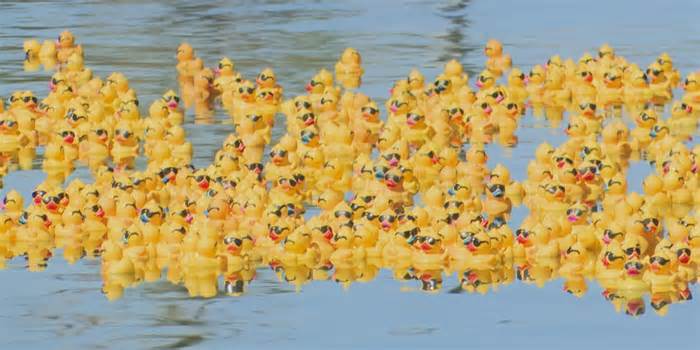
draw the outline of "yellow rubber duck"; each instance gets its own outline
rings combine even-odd
[[[548,106],[565,106],[571,101],[571,94],[570,90],[564,88],[564,75],[558,69],[548,69],[543,85],[543,94],[544,104]]]
[[[484,55],[488,58],[485,65],[488,70],[498,77],[500,77],[503,73],[511,68],[512,62],[510,55],[503,53],[503,49],[502,45],[500,41],[494,39],[490,39],[486,44],[484,48]]]
[[[74,54],[83,55],[83,51],[81,45],[75,45],[75,40],[74,36],[71,32],[66,30],[60,33],[56,42],[56,56],[59,63],[66,63],[69,57]]]
[[[663,68],[658,62],[654,62],[649,65],[646,71],[646,74],[649,79],[649,84],[652,94],[652,102],[656,104],[664,104],[673,98],[672,91],[672,87],[670,79],[667,77]]]
[[[692,136],[696,131],[698,123],[692,105],[679,101],[674,101],[671,107],[671,114],[668,120],[668,125],[672,135],[682,140],[685,139],[692,138]]]
[[[698,73],[694,72],[688,74],[683,82],[682,86],[684,90],[684,94],[682,98],[682,101],[691,106],[697,111],[700,107],[700,87]]]
[[[677,87],[680,82],[681,78],[680,74],[678,70],[674,68],[672,59],[668,53],[664,52],[658,56],[656,62],[663,68],[665,76],[669,79],[671,88]]]
[[[525,79],[526,86],[526,90],[528,91],[529,100],[532,104],[537,105],[541,105],[544,101],[544,96],[543,98],[544,90],[545,72],[544,68],[540,65],[535,65],[531,70],[528,75]]]
[[[652,140],[651,133],[652,129],[657,123],[659,119],[657,113],[652,109],[647,109],[642,111],[635,117],[634,121],[637,127],[631,131],[630,134],[632,138],[630,144],[633,150],[640,151],[646,149]]]
[[[674,291],[679,280],[676,274],[677,262],[675,254],[669,250],[665,249],[658,249],[649,258],[648,270],[643,274],[643,278],[650,286],[652,293],[658,293]]]

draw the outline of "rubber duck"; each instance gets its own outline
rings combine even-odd
[[[677,275],[680,280],[685,281],[692,281],[697,279],[698,267],[693,255],[692,256],[692,251],[688,243],[684,241],[680,241],[673,244],[673,250],[676,256],[675,257],[678,263],[677,268]]]
[[[465,73],[464,68],[460,62],[456,60],[452,59],[446,63],[443,70],[443,74],[450,80],[452,87],[455,91],[462,87],[466,85],[468,80],[468,75]]]
[[[575,276],[588,274],[594,266],[593,260],[590,252],[577,241],[575,241],[563,250],[559,272],[563,276]]]
[[[111,150],[112,159],[118,169],[132,169],[134,165],[135,159],[138,155],[138,139],[130,122],[122,121],[115,126],[114,137],[114,143]]]
[[[439,269],[443,267],[447,257],[445,249],[443,245],[443,237],[437,232],[430,228],[426,228],[418,233],[413,244],[414,249],[411,260],[414,267],[421,270],[430,269]]]
[[[500,41],[494,39],[490,39],[486,44],[484,48],[484,55],[488,58],[485,65],[488,70],[492,72],[495,76],[500,77],[502,73],[510,69],[512,64],[512,60],[509,54],[503,54],[503,49],[502,45]]]
[[[623,104],[623,92],[622,71],[616,67],[610,67],[603,72],[602,78],[602,85],[598,86],[597,103],[604,107],[613,106],[617,106]]]
[[[543,85],[543,91],[544,105],[561,106],[567,105],[571,99],[571,94],[570,90],[564,88],[564,77],[562,73],[557,70],[548,70]]]
[[[24,59],[27,61],[37,61],[39,58],[39,53],[41,48],[41,44],[35,39],[30,39],[23,42],[23,50],[25,54]]]
[[[476,79],[475,85],[479,90],[476,95],[477,99],[483,99],[488,91],[496,85],[496,80],[498,76],[494,74],[488,70],[483,70]]]
[[[671,108],[671,114],[668,123],[671,135],[683,139],[691,138],[697,128],[697,121],[694,115],[693,108],[691,105],[680,101],[674,101]]]
[[[350,48],[346,48],[341,55],[339,60],[335,65],[335,69],[336,79],[346,88],[357,88],[360,84],[360,79],[364,71],[361,65],[361,57],[357,50]]]
[[[56,42],[56,57],[59,63],[66,63],[69,57],[75,53],[82,57],[83,51],[81,45],[75,45],[75,39],[72,33],[66,30],[60,33]]]
[[[61,214],[61,222],[54,226],[54,235],[57,247],[64,247],[72,242],[82,242],[82,225],[84,222],[85,216],[79,209],[73,210],[75,208],[69,208]]]
[[[676,256],[672,251],[665,249],[658,249],[649,258],[648,270],[643,274],[643,278],[650,286],[652,293],[658,293],[675,291],[676,285],[679,281],[676,273],[677,263]]]
[[[55,41],[45,40],[41,45],[39,52],[39,57],[47,70],[51,69],[55,66],[56,62],[56,55],[57,49]]]
[[[23,198],[20,193],[15,190],[11,190],[7,192],[0,203],[0,209],[5,217],[10,219],[17,225],[19,217],[21,215],[24,209],[24,202]]]
[[[650,89],[647,76],[644,72],[637,68],[638,69],[628,69],[630,72],[629,77],[625,83],[623,93],[623,100],[626,106],[642,106],[647,103],[652,99],[652,90]]]
[[[397,228],[395,232],[386,236],[387,241],[384,245],[382,251],[382,257],[384,262],[389,265],[402,265],[400,264],[410,265],[411,258],[413,254],[413,250],[412,245],[414,244],[420,229],[413,223],[409,221]]]
[[[683,82],[682,86],[684,91],[684,95],[682,97],[682,101],[687,104],[692,106],[696,111],[700,109],[700,86],[699,82],[698,73],[694,72],[688,74]]]
[[[427,142],[420,147],[411,159],[412,168],[420,186],[421,190],[425,190],[433,186],[438,179],[441,168],[439,161],[439,156],[437,152],[437,149],[432,142]]]
[[[338,93],[338,91],[334,86],[333,76],[332,73],[325,69],[321,69],[317,74],[313,76],[311,80],[306,84],[305,89],[309,96],[311,102],[314,109],[313,111],[316,112],[316,108],[320,105],[320,100],[325,93],[329,92],[334,94],[334,95]]]
[[[19,131],[19,125],[16,120],[6,113],[0,113],[0,136],[0,154],[2,158],[15,159],[19,158],[19,150],[24,146],[30,145],[30,139],[28,138]]]
[[[625,255],[618,240],[613,240],[600,251],[599,259],[596,263],[596,278],[601,281],[606,287],[618,281],[622,277],[625,261]]]
[[[525,80],[526,85],[526,89],[528,92],[529,99],[533,104],[537,105],[541,105],[543,101],[545,74],[544,68],[540,65],[535,65],[531,70]]]
[[[492,239],[481,226],[473,226],[469,229],[459,232],[458,237],[459,238],[456,244],[450,248],[448,255],[454,264],[467,268],[492,270],[498,267],[501,263],[501,259],[496,250],[492,244]]]
[[[680,81],[681,77],[679,71],[674,68],[672,60],[669,54],[664,52],[658,56],[656,61],[663,69],[665,76],[669,79],[671,88],[677,87]]]
[[[652,129],[657,123],[659,118],[653,109],[647,109],[642,111],[635,117],[634,121],[636,125],[636,128],[632,130],[630,134],[632,138],[630,144],[633,150],[645,150],[652,141],[651,133]]]
[[[483,203],[483,208],[488,217],[492,220],[499,218],[507,217],[510,213],[512,205],[511,200],[506,195],[506,189],[504,184],[492,184],[487,189],[486,194],[486,198]]]
[[[509,73],[507,81],[508,83],[506,88],[507,90],[507,95],[511,101],[520,105],[523,105],[528,96],[528,92],[526,89],[525,78],[525,74],[518,68],[513,68]]]
[[[646,75],[649,80],[649,84],[652,94],[652,102],[658,105],[664,104],[672,98],[672,87],[670,79],[667,77],[663,68],[658,62],[654,62],[649,65],[646,71]]]

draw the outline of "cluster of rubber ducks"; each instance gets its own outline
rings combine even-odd
[[[485,293],[518,280],[539,285],[561,276],[566,291],[580,297],[587,292],[586,279],[594,279],[605,289],[604,296],[620,310],[635,316],[644,312],[644,296],[651,294],[651,304],[658,313],[665,313],[669,304],[691,299],[690,284],[697,283],[700,230],[696,206],[700,201],[700,146],[687,146],[697,128],[700,89],[695,72],[682,81],[667,53],[643,70],[603,44],[595,58],[588,54],[576,61],[555,56],[525,74],[513,65],[499,41],[491,40],[484,46],[485,66],[472,87],[461,63],[451,60],[431,83],[417,69],[392,85],[383,119],[378,102],[357,91],[363,74],[361,55],[353,48],[345,49],[332,72],[323,68],[306,84],[306,94],[285,99],[272,69],[266,68],[253,80],[244,79],[230,58],[222,58],[215,68],[207,68],[188,43],[177,47],[177,69],[180,95],[170,90],[149,106],[147,116],[140,115],[138,98],[124,75],[116,72],[101,80],[83,65],[83,52],[70,32],[62,32],[57,42],[25,42],[25,67],[58,67],[50,81],[50,94],[40,101],[29,90],[12,93],[7,110],[0,113],[0,158],[4,171],[31,168],[37,148],[43,148],[43,168],[48,178],[33,191],[28,207],[18,191],[8,191],[0,210],[0,263],[23,254],[31,271],[43,269],[57,247],[69,263],[85,257],[102,259],[103,292],[112,300],[139,282],[159,280],[164,272],[172,283],[185,285],[191,296],[212,297],[219,293],[217,280],[222,276],[227,294],[240,295],[255,277],[258,266],[270,266],[280,278],[298,287],[310,281],[332,279],[346,285],[373,280],[380,269],[390,269],[398,280],[417,280],[425,291],[441,290],[444,275],[456,274],[462,291]],[[513,180],[506,165],[489,168],[485,144],[496,141],[506,146],[516,146],[519,121],[527,109],[544,110],[550,120],[560,120],[568,110],[567,141],[556,147],[544,142],[538,146],[523,182]],[[225,139],[209,167],[191,167],[192,149],[182,126],[186,108],[209,109],[219,105],[229,113],[235,130]],[[627,174],[631,160],[649,160],[655,171],[644,179],[642,194],[627,191]],[[512,206],[524,205],[530,211],[518,229],[509,227]],[[63,186],[76,165],[89,167],[94,181],[88,184],[76,178]],[[281,113],[287,131],[273,143],[272,130]],[[623,107],[633,119],[632,130],[619,115]],[[682,100],[673,101],[673,88],[684,88]],[[144,157],[146,165],[136,170],[135,159]],[[670,116],[663,118],[666,104],[671,104]]]

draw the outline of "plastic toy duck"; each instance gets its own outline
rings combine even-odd
[[[52,241],[53,237],[53,223],[46,214],[42,214],[35,212],[25,212],[19,217],[18,222],[23,224],[16,229],[16,242],[33,243],[40,242],[47,243]]]
[[[39,56],[41,45],[36,39],[32,39],[28,40],[25,40],[23,44],[24,56],[24,63],[25,71],[33,71],[38,69],[41,62]]]
[[[643,280],[643,278],[647,265],[643,260],[637,259],[629,259],[624,266],[625,272],[624,277],[619,284],[619,290],[621,294],[627,294],[638,295],[649,291],[649,283]]]
[[[80,210],[72,210],[75,208],[69,208],[63,212],[61,216],[61,222],[54,226],[54,235],[57,247],[64,247],[75,241],[79,243],[82,241],[82,226],[85,217]]]
[[[493,269],[500,265],[501,259],[492,243],[493,241],[481,226],[473,226],[472,228],[459,232],[458,236],[459,240],[454,246],[451,246],[448,255],[453,264],[467,268],[480,269]]]
[[[646,69],[646,74],[649,80],[649,84],[652,94],[652,102],[658,105],[664,104],[672,98],[672,87],[670,79],[667,77],[663,68],[658,62],[654,62]]]
[[[56,44],[56,56],[59,63],[63,63],[67,62],[69,57],[74,54],[83,55],[82,47],[79,45],[75,45],[74,38],[73,34],[68,31],[64,31],[59,34]]]
[[[682,101],[687,104],[692,106],[696,111],[700,109],[700,74],[693,72],[688,74],[683,82],[682,86],[684,90],[684,94],[682,97]]]
[[[670,135],[670,130],[667,123],[660,119],[651,129],[650,132],[651,141],[647,150],[649,160],[655,160],[661,158],[662,155],[668,153],[671,147],[676,143],[676,139]]]
[[[24,209],[24,203],[23,198],[20,193],[14,190],[10,190],[4,197],[0,203],[0,209],[6,217],[10,219],[16,224],[18,223],[18,220]]]
[[[571,99],[571,94],[570,90],[564,88],[564,77],[562,73],[557,70],[548,70],[543,85],[543,96],[545,105],[558,106],[563,106],[569,103]]]
[[[182,261],[183,267],[187,273],[195,275],[210,274],[215,273],[218,269],[220,265],[218,257],[216,256],[218,247],[219,241],[216,237],[212,237],[208,235],[203,235],[197,238],[195,252],[192,254],[185,254]]]
[[[572,97],[574,103],[578,103],[583,99],[590,101],[595,100],[597,93],[597,89],[593,82],[594,77],[591,68],[584,64],[580,64],[576,71],[576,77],[571,87]]]
[[[336,267],[351,266],[354,256],[353,242],[354,238],[354,233],[351,224],[346,224],[338,227],[330,241],[335,250],[330,254],[329,261]]]
[[[443,237],[433,229],[428,228],[419,232],[413,243],[414,250],[412,256],[412,265],[420,270],[441,268],[443,267],[447,257],[445,249],[443,245]]]
[[[54,183],[62,183],[67,176],[73,171],[73,165],[69,160],[65,158],[63,146],[52,143],[46,145],[44,152],[44,159],[42,163],[42,168],[47,174],[47,181]]]
[[[260,72],[256,78],[256,84],[258,89],[272,89],[272,90],[277,98],[281,98],[282,94],[282,90],[281,86],[277,84],[276,76],[274,72],[271,68],[265,68]]]
[[[656,61],[662,68],[666,77],[670,80],[670,86],[673,88],[677,87],[680,81],[681,77],[679,71],[674,68],[672,60],[669,54],[665,52],[659,55]]]
[[[214,87],[220,95],[226,92],[233,91],[238,87],[237,85],[241,80],[241,76],[235,69],[235,65],[232,60],[227,57],[223,57],[218,62],[214,71]],[[223,103],[227,99],[222,99]]]
[[[309,96],[310,100],[314,109],[319,105],[320,100],[325,92],[337,93],[336,89],[333,85],[333,77],[332,73],[325,69],[322,69],[306,84],[305,89]]]
[[[678,264],[677,267],[677,275],[680,280],[685,281],[692,281],[697,279],[698,270],[698,266],[692,254],[692,251],[688,243],[684,241],[680,241],[673,244],[673,251]]]
[[[346,48],[341,55],[340,60],[335,65],[335,69],[336,79],[342,83],[344,88],[357,88],[360,83],[360,79],[364,71],[361,65],[361,57],[357,50],[350,48]]]
[[[531,70],[525,80],[526,85],[526,89],[528,92],[529,99],[533,104],[537,105],[541,105],[543,102],[544,86],[545,76],[545,72],[544,68],[540,65],[535,65]]]
[[[558,272],[563,276],[569,276],[584,275],[591,271],[594,265],[593,260],[588,251],[578,242],[574,242],[565,249],[562,255],[562,261]]]
[[[298,265],[315,266],[319,258],[319,251],[310,245],[312,240],[311,234],[306,227],[302,225],[296,229],[284,239],[281,250],[277,252],[273,253],[274,259],[278,259],[283,265]]]
[[[646,149],[651,142],[652,141],[651,132],[653,128],[657,123],[658,119],[656,112],[652,109],[647,109],[640,112],[638,116],[634,120],[637,127],[630,132],[632,139],[630,143],[633,150],[637,150],[640,151]]]
[[[20,133],[18,124],[16,120],[6,113],[0,113],[0,158],[13,160],[18,158],[20,148],[30,145],[30,139]]]
[[[622,277],[624,266],[626,259],[620,244],[616,239],[605,246],[601,251],[599,255],[599,258],[596,264],[596,278],[601,281],[604,285],[606,287],[617,282]]]
[[[443,74],[451,81],[453,91],[455,91],[462,87],[466,85],[468,80],[468,75],[464,71],[462,64],[458,61],[453,59],[447,62],[443,70]]]
[[[492,73],[492,72],[488,70],[483,70],[476,79],[475,85],[479,90],[476,95],[477,99],[482,99],[485,97],[485,93],[490,91],[490,89],[494,87],[496,83],[497,76]]]
[[[135,159],[138,155],[138,147],[139,149],[138,139],[130,122],[122,121],[115,126],[114,137],[114,143],[111,152],[112,159],[118,169],[131,169],[134,165]]]
[[[55,66],[56,62],[56,55],[57,49],[55,41],[45,40],[41,45],[39,52],[39,57],[42,62],[47,70],[51,69]]]
[[[373,100],[362,106],[359,112],[360,115],[352,119],[353,129],[353,145],[356,151],[359,153],[369,154],[378,141],[380,132],[383,126],[383,122],[381,121],[378,106]]]
[[[373,225],[366,224],[353,224],[353,248],[354,250],[353,255],[357,261],[376,261],[381,259],[383,246],[378,243],[379,233]]]
[[[410,265],[411,258],[413,254],[413,250],[412,246],[414,243],[420,230],[413,222],[408,222],[396,229],[394,233],[389,233],[385,239],[387,240],[383,247],[382,252],[383,261],[390,266],[395,265]]]
[[[232,232],[225,234],[223,238],[223,245],[220,246],[224,251],[218,254],[224,258],[226,267],[226,273],[229,274],[241,270],[247,262],[255,259],[255,254],[254,247],[255,241],[253,237],[241,231],[232,231]]]
[[[54,142],[60,143],[63,148],[64,156],[67,161],[72,162],[78,159],[79,155],[79,137],[73,129],[72,126],[67,123],[61,123],[55,126],[56,136]]]
[[[617,106],[622,104],[623,100],[623,92],[622,71],[617,68],[613,67],[606,70],[603,74],[602,85],[598,86],[597,103],[603,106]]]
[[[437,152],[437,147],[435,147],[431,141],[423,145],[417,151],[412,158],[412,166],[414,174],[416,177],[420,186],[421,190],[426,190],[435,184],[440,174],[441,166],[439,162],[439,156]]]
[[[89,205],[88,203],[82,210],[85,216],[81,228],[84,233],[84,241],[86,248],[91,247],[98,248],[106,236],[107,230],[105,215],[105,212],[99,204],[95,204]]]
[[[165,137],[165,141],[167,141],[171,149],[172,160],[175,164],[184,166],[191,163],[193,150],[190,142],[186,141],[186,137],[184,128],[177,126],[173,126],[167,130]]]
[[[652,99],[652,91],[649,86],[647,79],[647,76],[644,72],[637,68],[638,69],[631,69],[628,80],[625,84],[623,92],[623,100],[626,106],[642,106]]]
[[[626,125],[621,122],[612,122],[604,127],[601,132],[601,149],[603,153],[614,159],[624,160],[630,157],[632,149],[628,140],[630,132]]]
[[[672,135],[682,139],[687,139],[692,136],[697,128],[698,123],[691,105],[680,101],[675,101],[671,108],[671,114],[668,123]]]
[[[507,90],[507,94],[510,100],[520,105],[523,105],[528,96],[528,92],[526,89],[525,78],[525,74],[518,68],[514,68],[509,72],[508,79]]]
[[[188,64],[196,58],[194,50],[190,44],[186,43],[181,43],[178,47],[176,53],[176,58],[178,62],[177,66],[177,70],[179,75],[179,80],[181,76],[183,79],[189,77],[185,73],[189,70]]]
[[[487,188],[486,197],[485,201],[483,202],[484,212],[486,212],[491,220],[498,220],[498,217],[502,219],[509,214],[512,206],[511,200],[506,195],[506,185],[494,183]]]
[[[655,253],[649,257],[649,261],[648,270],[643,274],[643,279],[649,283],[652,293],[660,293],[674,291],[679,280],[676,273],[677,265],[676,255],[670,249],[659,249],[657,248]]]
[[[510,69],[512,64],[512,60],[509,54],[503,54],[503,49],[502,45],[500,41],[494,39],[490,39],[486,44],[484,48],[484,55],[488,58],[485,65],[488,70],[492,72],[495,76],[500,77],[502,73]]]

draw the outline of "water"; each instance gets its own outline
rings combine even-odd
[[[392,82],[405,76],[412,67],[433,78],[447,59],[458,58],[473,75],[482,64],[481,45],[490,37],[500,38],[518,66],[528,69],[556,52],[564,57],[579,57],[585,49],[593,53],[602,42],[609,42],[622,55],[644,67],[663,51],[668,51],[683,75],[700,67],[695,54],[700,48],[700,25],[692,15],[700,10],[698,1],[592,1],[563,3],[558,1],[319,1],[218,1],[204,5],[185,1],[127,1],[0,2],[3,26],[0,32],[0,97],[19,89],[31,89],[40,95],[46,95],[48,72],[23,73],[21,43],[28,37],[52,38],[65,28],[73,31],[86,51],[86,64],[102,77],[115,70],[125,73],[144,106],[175,85],[174,50],[181,41],[189,41],[209,66],[227,54],[246,77],[252,77],[265,66],[273,66],[287,97],[302,93],[305,82],[320,68],[331,68],[345,46],[354,46],[362,53],[365,72],[361,91],[382,101]],[[484,295],[448,292],[458,285],[455,275],[446,277],[440,294],[421,293],[416,282],[397,282],[384,270],[371,283],[354,283],[346,290],[333,281],[306,284],[299,293],[268,269],[260,269],[245,296],[238,298],[189,299],[185,288],[165,282],[149,283],[127,290],[119,301],[110,302],[100,294],[101,280],[97,261],[83,260],[69,267],[61,258],[53,258],[44,273],[27,273],[22,259],[14,259],[0,275],[3,285],[0,295],[0,343],[3,348],[162,348],[185,347],[219,348],[236,346],[245,348],[316,347],[498,347],[546,348],[563,345],[568,348],[615,347],[654,348],[694,344],[700,327],[700,309],[695,301],[671,307],[667,317],[657,317],[648,307],[645,315],[635,319],[615,311],[592,282],[586,295],[579,299],[562,292],[562,281],[553,281],[541,288],[516,282]],[[490,166],[500,161],[508,165],[517,180],[524,179],[524,167],[541,141],[557,144],[565,139],[560,128],[547,128],[547,123],[527,115],[518,131],[520,143],[515,150],[489,146]],[[185,125],[195,149],[195,165],[205,165],[231,129],[224,114],[218,112],[212,125]],[[14,172],[5,178],[5,188],[19,188],[25,196],[42,178],[40,171]],[[633,191],[649,167],[639,163],[629,180]],[[517,212],[513,222],[521,220],[523,210]]]

